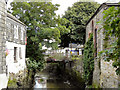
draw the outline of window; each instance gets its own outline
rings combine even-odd
[[[17,47],[14,47],[14,61],[16,64],[17,60]]]
[[[96,27],[94,34],[94,45],[95,51],[94,56],[97,57],[97,29]]]
[[[14,26],[11,22],[11,29],[12,41],[14,38]]]
[[[8,40],[10,34],[9,33],[9,23],[7,23],[7,33],[6,31],[7,36],[6,34],[7,40]]]
[[[22,26],[21,28],[21,40],[23,40],[23,32],[24,28]]]
[[[11,23],[8,23],[7,26],[7,35],[9,41],[11,37]]]
[[[18,39],[18,25],[14,25],[14,38]]]
[[[22,54],[21,47],[19,47],[19,58],[22,59]]]
[[[92,19],[92,33],[94,29],[94,21]]]
[[[10,22],[10,30],[11,36],[13,31],[12,32],[13,27],[12,29],[13,26]]]

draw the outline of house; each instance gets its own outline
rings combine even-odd
[[[8,13],[7,14],[6,5],[7,7],[6,2],[5,0],[1,0],[0,3],[0,90],[7,87],[8,80],[10,76],[11,72],[12,74],[16,74],[22,71],[26,68],[25,60],[25,56],[26,42],[24,41],[26,41],[25,37],[26,39],[26,28],[25,24],[24,24],[12,15]]]
[[[8,68],[8,73],[17,73],[21,70],[24,70],[25,66],[25,51],[26,47],[25,43],[26,33],[26,28],[25,24],[24,24],[20,21],[17,19],[12,15],[8,13],[7,12],[7,17],[6,22],[7,20],[6,25],[7,25],[6,30],[6,52],[9,54],[6,54],[6,64]]]
[[[103,11],[112,6],[118,7],[119,6],[120,8],[120,5],[117,3],[105,3],[101,4],[99,8],[98,8],[94,14],[88,21],[86,27],[86,41],[87,43],[90,33],[93,33],[93,37],[94,47],[96,50],[94,56],[95,57],[94,60],[94,65],[93,80],[93,84],[94,84],[103,88],[118,88],[120,83],[119,84],[119,79],[120,81],[118,74],[117,76],[115,71],[116,70],[112,65],[113,61],[108,62],[104,61],[102,57],[99,60],[98,55],[98,53],[103,50],[104,46],[104,40],[103,40],[105,35],[103,35],[103,33],[104,29],[102,28],[101,30],[102,24],[103,23],[96,23],[99,21],[103,21]]]

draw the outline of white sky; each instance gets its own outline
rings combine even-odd
[[[73,6],[71,5],[78,1],[84,1],[84,0],[52,0],[52,3],[55,4],[60,4],[59,10],[55,12],[58,14],[56,15],[60,14],[59,15],[65,14],[63,13],[68,9],[66,8]],[[93,0],[101,4],[109,0]],[[10,2],[14,0],[8,0],[8,8],[10,6],[9,3]],[[112,1],[116,2],[120,1],[120,0],[110,0],[108,1]],[[90,0],[86,0],[85,1],[89,1]]]

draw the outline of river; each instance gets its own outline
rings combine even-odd
[[[72,88],[73,87],[69,81],[70,80],[64,80],[55,76],[56,75],[51,75],[48,73],[44,72],[40,72],[37,76],[36,74],[35,81],[34,90],[38,88],[57,88],[55,89],[60,88]]]
[[[34,89],[41,88],[57,88],[55,89],[60,88],[84,88],[84,83],[82,83],[82,80],[79,84],[78,80],[74,79],[76,78],[71,78],[73,77],[66,74],[64,74],[64,70],[65,72],[64,68],[63,70],[61,70],[59,65],[49,64],[51,65],[48,65],[46,69],[36,75],[35,76],[35,82]]]

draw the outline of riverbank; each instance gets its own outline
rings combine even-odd
[[[64,65],[59,63],[49,63],[51,64],[47,64],[45,69],[42,71],[38,72],[35,76],[35,78],[31,78],[35,80],[33,83],[32,81],[33,85],[33,89],[40,88],[80,88],[84,89],[85,87],[84,80],[82,79],[80,74],[73,70],[75,69],[71,68],[68,68],[67,66],[70,66],[68,65],[67,64],[66,68],[64,68]],[[14,78],[11,82],[10,80],[11,83],[11,86],[9,85],[10,88],[29,88],[30,83],[29,83],[27,79],[27,74],[25,78],[21,80],[21,85],[23,86],[18,86],[17,84],[17,80],[14,80]]]

